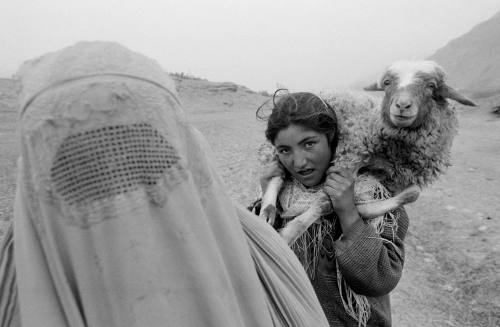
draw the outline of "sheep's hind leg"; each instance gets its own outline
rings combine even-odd
[[[360,204],[356,205],[358,211],[361,216],[368,219],[373,218],[380,216],[397,208],[403,205],[414,202],[418,197],[420,193],[420,189],[416,185],[412,185],[407,188],[393,197],[383,200],[368,203]]]

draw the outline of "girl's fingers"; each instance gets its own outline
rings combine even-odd
[[[332,178],[328,178],[325,182],[324,187],[325,192],[331,196],[339,197],[346,193],[347,192],[352,188],[352,183],[351,183],[347,181],[342,177],[337,177],[337,178],[342,180],[340,182]]]
[[[341,184],[346,184],[350,182],[344,177],[335,173],[330,173],[332,174],[329,174],[326,180],[327,181],[334,181]]]
[[[352,174],[344,172],[343,171],[341,175],[340,173],[335,171],[336,172],[330,172],[327,177],[327,180],[330,179],[337,181],[339,183],[351,185],[354,181]]]
[[[336,170],[339,168],[335,166],[330,166],[326,171],[327,176],[328,174],[336,172]]]
[[[340,187],[340,186],[345,187],[349,187],[353,182],[352,180],[344,177],[335,173],[331,173],[333,174],[329,174],[325,182],[331,181],[332,182],[333,182]]]
[[[352,179],[353,177],[353,173],[349,169],[341,167],[336,166],[332,166],[328,168],[327,173],[327,174],[334,173],[335,173],[346,178]]]
[[[333,181],[329,181],[325,182],[324,188],[328,190],[329,192],[337,194],[337,195],[342,193],[347,187],[346,186],[348,185],[342,185],[337,183]]]
[[[324,190],[330,197],[334,197],[336,198],[340,196],[341,192],[340,192],[336,189],[330,186],[326,186],[325,185]]]

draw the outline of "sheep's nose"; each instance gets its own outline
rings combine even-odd
[[[401,110],[408,109],[412,106],[413,103],[411,99],[403,98],[401,98],[396,101],[396,107]]]

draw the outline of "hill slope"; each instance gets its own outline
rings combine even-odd
[[[203,79],[191,77],[184,75],[170,74],[176,83],[176,88],[183,106],[187,113],[202,113],[246,110],[247,109],[255,111],[262,103],[269,99],[268,95],[255,92],[244,86],[236,84],[232,82],[213,82]]]
[[[490,19],[477,25],[469,32],[451,41],[444,47],[436,51],[437,52],[428,58],[436,61],[448,72],[450,84],[458,89],[465,90],[472,93],[474,97],[482,97],[489,96],[496,93],[500,93],[500,11]]]

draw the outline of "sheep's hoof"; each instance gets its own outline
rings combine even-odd
[[[276,213],[276,206],[271,204],[268,204],[265,208],[261,208],[261,210],[259,216],[262,219],[267,222],[271,225],[273,225],[275,221]]]
[[[317,213],[322,216],[329,214],[333,212],[333,209],[331,201],[329,197],[325,194],[322,195],[324,196],[322,196],[313,203],[313,207],[314,207],[318,210]]]

